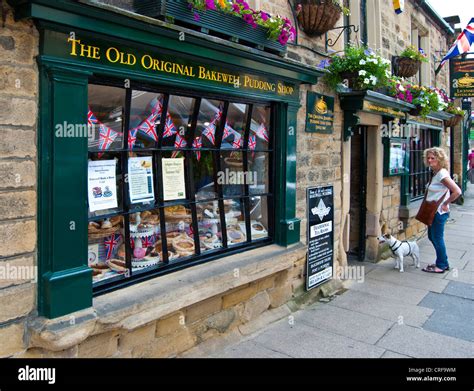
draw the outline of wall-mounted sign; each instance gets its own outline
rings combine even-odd
[[[333,133],[334,113],[334,98],[332,97],[320,94],[308,90],[307,95],[306,125],[305,130],[306,132]]]
[[[110,160],[88,161],[88,199],[90,212],[98,211],[99,210],[112,209],[117,207],[116,167],[117,161],[115,160]]]
[[[308,244],[306,289],[309,290],[332,278],[333,272],[333,258],[334,226],[333,221],[334,213],[333,186],[323,186],[325,187],[307,188],[308,228],[307,240]]]
[[[380,115],[385,115],[395,117],[405,117],[405,113],[392,108],[383,106],[377,105],[368,101],[364,101],[362,111],[373,113]]]
[[[391,138],[383,138],[384,146],[384,176],[396,176],[405,174],[409,172],[409,148],[407,139]]]
[[[450,59],[450,71],[451,97],[454,98],[470,97],[474,97],[474,59],[461,58],[457,59]]]
[[[245,73],[238,69],[232,69],[210,62],[166,52],[158,47],[151,47],[147,49],[131,47],[121,43],[107,41],[90,36],[85,33],[72,38],[67,34],[46,30],[45,37],[44,55],[59,57],[72,61],[94,65],[112,66],[130,72],[143,72],[153,76],[165,76],[172,79],[200,81],[204,84],[216,86],[234,91],[240,89],[257,93],[268,96],[277,96],[298,99],[298,89],[295,84],[270,76]]]

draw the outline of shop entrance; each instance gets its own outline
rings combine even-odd
[[[351,138],[351,152],[350,203],[350,220],[349,251],[348,253],[349,259],[361,261],[365,260],[366,224],[366,203],[367,181],[367,127],[363,126],[358,126]]]

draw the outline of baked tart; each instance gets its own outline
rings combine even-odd
[[[232,228],[228,228],[227,231],[227,235],[229,243],[230,244],[234,244],[243,242],[246,240],[246,236],[240,229]]]
[[[109,259],[111,260],[107,260],[106,262],[109,267],[109,268],[118,273],[124,273],[129,269],[127,269],[125,260],[115,259]]]
[[[188,237],[177,237],[171,242],[174,249],[180,256],[188,256],[194,254],[194,240]]]

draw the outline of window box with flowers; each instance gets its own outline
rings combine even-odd
[[[393,71],[396,76],[403,77],[411,77],[415,75],[419,72],[422,62],[428,62],[428,58],[422,49],[417,50],[412,44],[406,48],[399,56],[394,56],[392,60],[393,64]]]
[[[253,10],[245,0],[134,0],[134,8],[137,13],[156,18],[171,20],[190,27],[198,27],[204,32],[231,39],[242,44],[277,53],[285,53],[288,40],[292,40],[296,32],[288,18],[270,14],[264,11]]]
[[[464,112],[460,107],[456,107],[453,101],[449,102],[447,107],[444,111],[448,113],[454,115],[449,119],[445,120],[444,123],[445,127],[454,127],[458,125],[463,118],[464,116]]]
[[[335,89],[342,83],[353,90],[379,90],[385,87],[390,74],[390,62],[377,54],[369,48],[352,46],[348,45],[345,49],[343,56],[335,55],[328,61],[324,62],[324,66],[328,72],[325,78],[328,84]]]

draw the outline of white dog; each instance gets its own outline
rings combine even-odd
[[[402,241],[398,240],[389,234],[385,234],[378,237],[379,244],[388,243],[389,246],[397,262],[394,268],[399,269],[400,272],[404,272],[403,259],[407,256],[411,256],[414,262],[414,264],[418,269],[420,266],[419,251],[419,247],[415,241]]]

